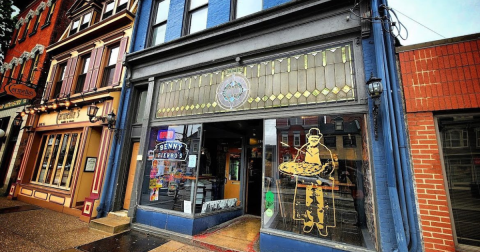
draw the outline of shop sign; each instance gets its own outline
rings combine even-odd
[[[171,129],[169,130],[160,130],[158,133],[157,137],[157,141],[161,141],[174,140],[175,138],[175,130]]]
[[[27,104],[27,100],[25,99],[20,99],[18,100],[17,100],[3,104],[0,104],[0,110],[8,109],[11,108],[24,105]]]
[[[249,96],[249,82],[247,78],[243,74],[239,73],[234,73],[226,78],[219,86],[217,90],[217,94],[216,95],[219,106],[223,108],[228,110],[232,110],[237,108],[243,105],[247,100]]]
[[[165,141],[167,142],[162,142],[158,144],[155,146],[154,155],[154,159],[166,160],[185,161],[188,155],[188,151],[187,144],[177,141]]]
[[[35,89],[27,86],[23,84],[10,84],[5,87],[6,93],[20,99],[32,99],[36,97],[36,93]]]
[[[57,124],[69,123],[74,122],[76,118],[79,118],[80,114],[80,110],[79,108],[76,110],[70,110],[63,112],[58,112],[57,117]]]

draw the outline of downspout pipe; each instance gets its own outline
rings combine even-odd
[[[385,150],[385,157],[387,173],[387,180],[388,194],[390,198],[391,207],[397,244],[397,250],[402,252],[404,251],[408,251],[406,242],[405,231],[398,194],[395,166],[398,165],[398,160],[393,160],[395,151],[392,145],[393,145],[390,120],[392,111],[389,110],[390,90],[386,81],[384,83],[384,91],[381,97],[382,102],[380,106],[380,112],[379,116],[381,116],[383,133],[384,137],[383,138]],[[386,62],[385,55],[385,44],[383,36],[382,24],[378,21],[372,23],[375,47],[375,55],[377,64],[377,76],[383,79],[383,80],[387,80],[387,76],[385,66]],[[379,13],[378,8],[379,4],[378,0],[372,0],[372,11],[373,17],[378,17]]]
[[[390,78],[391,87],[393,91],[392,93],[394,114],[397,127],[397,131],[396,131],[399,147],[401,159],[401,170],[404,180],[398,182],[404,184],[406,201],[406,206],[408,217],[410,237],[409,251],[420,251],[419,234],[417,231],[417,227],[418,219],[416,215],[415,198],[413,192],[413,184],[411,178],[409,158],[407,150],[407,137],[405,128],[403,107],[401,106],[402,102],[400,92],[400,86],[397,77],[396,58],[392,49],[394,44],[390,35],[385,33],[386,36],[388,65]],[[383,0],[385,5],[388,6],[387,0]]]
[[[120,130],[118,137],[114,137],[112,143],[112,148],[110,152],[103,189],[101,193],[100,203],[97,209],[98,213],[98,218],[106,216],[109,211],[111,210],[116,181],[118,176],[118,172],[122,148],[123,146],[123,139],[125,131],[126,119],[124,115],[127,111],[129,104],[131,89],[125,87],[126,82],[126,78],[124,78],[122,83],[121,98],[119,103],[119,107],[117,112],[118,116],[115,126],[115,128]],[[133,52],[137,32],[137,28],[139,17],[141,13],[141,9],[142,0],[138,0],[136,18],[134,20],[133,31],[130,40],[130,45],[129,52]],[[114,178],[111,178],[113,173]]]

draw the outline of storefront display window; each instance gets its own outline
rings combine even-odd
[[[201,126],[199,123],[194,125],[182,125],[153,127],[150,132],[146,166],[145,168],[140,205],[173,210],[186,213],[192,213],[194,196],[194,191],[197,174],[197,169],[198,151],[193,150],[194,145],[200,143]]]
[[[456,238],[458,243],[473,246],[480,246],[480,233],[478,227],[478,214],[480,210],[480,152],[478,144],[478,130],[480,126],[480,115],[473,116],[443,116],[439,118],[438,125],[442,143],[443,159],[444,163],[450,201],[451,212],[453,216]]]
[[[41,140],[40,151],[38,155],[35,169],[32,178],[32,183],[62,188],[63,189],[69,189],[73,174],[77,152],[81,136],[81,132],[70,132],[66,133],[60,133],[44,134]]]
[[[370,191],[371,183],[367,144],[363,115],[347,115],[343,116],[313,116],[290,118],[273,119],[265,120],[264,127],[265,136],[264,183],[264,194],[263,228],[272,229],[294,234],[345,243],[357,246],[366,246],[374,236],[373,211],[372,195]],[[300,145],[296,148],[295,135],[300,132]],[[337,124],[339,117],[343,123],[341,131]],[[345,143],[335,147],[335,143],[341,141]],[[285,142],[285,133],[289,141]]]

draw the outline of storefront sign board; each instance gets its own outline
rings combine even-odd
[[[27,99],[20,99],[18,100],[17,100],[2,104],[0,104],[0,110],[8,109],[24,105],[28,103]]]
[[[23,84],[10,84],[5,87],[5,89],[6,93],[20,99],[32,99],[36,97],[36,93],[35,89],[27,86]]]

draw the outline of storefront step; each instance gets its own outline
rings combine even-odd
[[[106,217],[92,220],[89,225],[90,228],[113,234],[119,233],[130,229],[130,218],[116,215],[114,214],[110,214]]]

